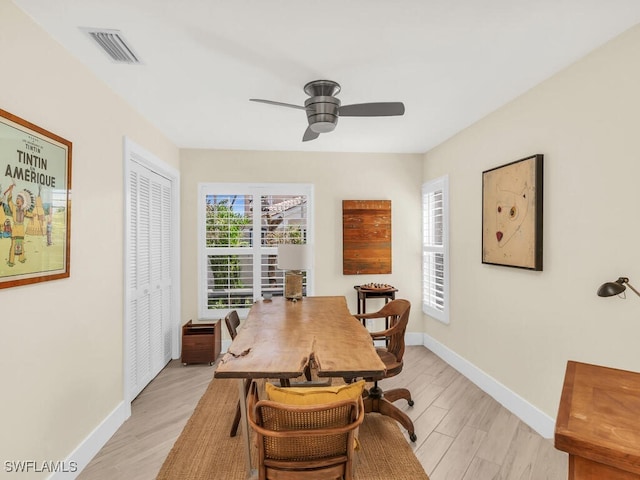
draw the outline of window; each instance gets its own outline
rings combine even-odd
[[[277,245],[289,243],[300,244],[312,243],[312,186],[307,184],[223,184],[209,183],[199,185],[198,211],[199,237],[198,242],[199,282],[199,316],[203,319],[221,318],[229,311],[247,309],[265,293],[282,297],[284,288],[284,270],[277,270]],[[305,272],[303,289],[311,295],[311,272]]]
[[[449,324],[449,292],[448,211],[448,177],[444,176],[424,184],[422,190],[423,226],[423,312],[445,323]]]

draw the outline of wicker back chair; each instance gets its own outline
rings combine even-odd
[[[248,415],[249,422],[257,436],[259,480],[316,480],[353,479],[353,456],[356,428],[361,424],[364,417],[364,409],[361,396],[356,400],[344,400],[322,405],[299,406],[258,399],[257,386],[253,382],[249,393]]]
[[[237,337],[237,330],[240,324],[240,319],[236,310],[231,310],[225,317],[225,323],[232,341]],[[241,416],[241,410],[240,401],[243,400],[239,398],[235,414],[230,431],[230,437],[234,437],[237,433]],[[307,381],[312,381],[310,366],[309,364],[304,368],[304,373]],[[248,393],[251,379],[245,379],[245,398]],[[286,386],[290,385],[289,379],[284,378],[280,380],[281,385]]]
[[[412,420],[408,415],[392,404],[397,400],[406,399],[410,407],[414,404],[409,390],[405,388],[396,388],[385,392],[378,385],[378,381],[399,374],[403,368],[403,359],[405,348],[405,333],[408,323],[411,305],[408,300],[400,299],[395,299],[386,304],[378,311],[373,313],[353,315],[361,321],[377,318],[386,318],[389,322],[389,327],[383,331],[370,333],[373,340],[386,340],[386,347],[376,347],[376,351],[386,367],[386,371],[384,375],[364,379],[375,384],[366,394],[364,402],[366,412],[376,412],[393,418],[406,428],[411,441],[415,442],[417,438]]]

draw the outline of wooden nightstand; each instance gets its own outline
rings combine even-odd
[[[183,364],[198,363],[208,363],[212,365],[220,354],[221,346],[220,320],[213,323],[201,323],[193,324],[190,319],[182,328],[182,356],[181,360]]]

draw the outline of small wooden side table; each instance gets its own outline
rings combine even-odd
[[[381,290],[366,288],[357,284],[354,288],[357,293],[357,314],[366,313],[366,300],[369,298],[385,298],[385,304],[395,299],[395,294],[398,290],[394,288],[385,289]],[[389,329],[389,319],[388,316],[385,320],[385,329]],[[363,323],[366,327],[366,320],[363,320]]]
[[[366,300],[369,298],[385,298],[385,305],[389,301],[395,299],[395,294],[398,290],[395,288],[380,290],[371,289],[363,288],[359,285],[353,286],[357,293],[357,314],[366,313]]]
[[[194,324],[190,319],[182,328],[182,355],[181,360],[183,364],[198,363],[208,363],[212,365],[220,354],[221,346],[220,320],[210,323],[200,323]]]
[[[569,480],[640,480],[640,373],[568,361],[555,429],[555,448],[569,453]]]

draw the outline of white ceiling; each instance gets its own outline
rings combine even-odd
[[[12,0],[85,65],[181,148],[423,153],[632,26],[640,22],[640,0],[628,0],[196,0]],[[385,101],[404,101],[407,110],[403,117],[341,118],[335,131],[308,143],[300,141],[307,124],[304,111],[247,101],[253,97],[301,105],[307,97],[302,88],[309,80],[328,79],[340,82],[342,104]],[[144,63],[140,65],[115,64],[79,27],[118,29]]]

